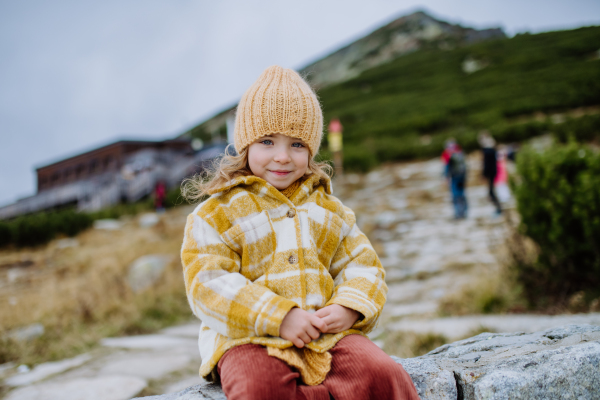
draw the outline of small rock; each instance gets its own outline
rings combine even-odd
[[[17,371],[19,373],[26,373],[30,371],[30,367],[24,364],[23,364],[18,366]]]
[[[160,218],[157,213],[146,213],[141,215],[138,221],[140,227],[145,228],[151,227],[157,224],[160,220]]]
[[[43,335],[45,330],[43,324],[35,323],[30,325],[10,331],[7,336],[11,339],[17,341],[29,341],[42,335]]]
[[[108,231],[120,230],[124,224],[120,221],[115,219],[100,219],[95,221],[94,222],[94,226],[93,224],[94,229],[101,230],[110,230]]]
[[[59,249],[71,248],[80,246],[79,245],[79,243],[77,239],[71,238],[63,238],[65,239],[60,239],[56,241],[56,247]]]
[[[138,292],[150,287],[159,279],[167,265],[171,261],[173,257],[169,255],[147,255],[139,258],[132,263],[129,268],[128,281],[131,288],[134,292]]]

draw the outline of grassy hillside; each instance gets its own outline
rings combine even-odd
[[[494,40],[452,50],[423,50],[397,59],[387,64],[368,70],[356,78],[321,90],[319,96],[323,106],[326,122],[337,116],[344,125],[345,165],[349,169],[366,170],[380,162],[435,155],[441,151],[444,139],[454,136],[468,149],[476,148],[476,132],[487,128],[500,140],[520,140],[552,129],[551,124],[541,113],[555,113],[579,107],[600,105],[600,27],[589,27],[568,31],[552,32],[534,35],[524,34],[508,39]],[[474,59],[483,68],[470,74],[463,72],[463,62]]]

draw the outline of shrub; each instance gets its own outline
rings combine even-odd
[[[566,145],[555,145],[542,153],[537,152],[532,149],[525,149],[517,158],[518,179],[513,184],[518,210],[521,216],[520,230],[535,242],[539,248],[537,260],[529,263],[523,262],[516,266],[518,275],[530,304],[535,306],[566,301],[567,297],[579,291],[594,292],[600,285],[600,155],[590,148],[573,143]]]
[[[182,197],[180,187],[176,187],[168,191],[165,197],[164,204],[165,208],[170,208],[181,205],[187,204],[187,201]]]
[[[348,146],[344,148],[343,158],[344,156],[344,169],[349,171],[362,172],[367,172],[378,164],[378,162],[375,156],[372,151],[370,151],[356,147]]]
[[[10,222],[13,234],[13,243],[20,247],[27,246],[33,246],[45,243],[54,238],[57,232],[56,229],[55,221],[45,213],[39,213],[39,214],[23,216],[16,219]]]
[[[533,121],[525,123],[504,125],[491,130],[496,140],[503,142],[518,142],[526,140],[536,136],[542,135],[548,131],[548,123],[544,122]]]
[[[68,236],[73,236],[91,226],[93,219],[90,215],[76,212],[72,210],[66,210],[57,212],[39,213],[23,216],[11,221],[3,223],[10,232],[10,241],[4,242],[4,245],[11,243],[11,242],[18,246],[33,246],[42,244],[51,240],[56,236],[60,234]]]
[[[58,235],[73,236],[90,227],[93,222],[93,218],[90,214],[78,213],[73,210],[63,210],[65,211],[45,212],[22,216],[10,221],[0,222],[0,247],[13,244],[19,247],[28,246],[34,246],[46,243]]]
[[[565,143],[570,140],[574,140],[580,142],[589,142],[595,140],[600,139],[600,115],[587,115],[574,119],[570,119],[561,124],[556,125],[552,129],[555,136],[560,142]]]
[[[11,226],[7,223],[0,221],[0,247],[3,247],[12,243],[12,233]]]

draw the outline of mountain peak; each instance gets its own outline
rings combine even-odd
[[[306,67],[301,71],[311,82],[315,87],[323,87],[335,83],[339,83],[357,76],[363,71],[385,63],[403,55],[425,48],[451,49],[460,46],[484,40],[507,37],[500,28],[496,28],[479,30],[438,20],[423,11],[416,12],[400,17],[366,36],[350,44]]]

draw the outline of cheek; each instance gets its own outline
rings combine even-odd
[[[296,155],[294,159],[295,164],[299,171],[302,170],[304,173],[308,167],[309,161],[309,153],[307,152],[305,153]]]
[[[262,161],[260,149],[255,147],[254,144],[249,147],[248,152],[248,163],[250,168],[253,173],[258,171],[261,167],[262,165]]]

